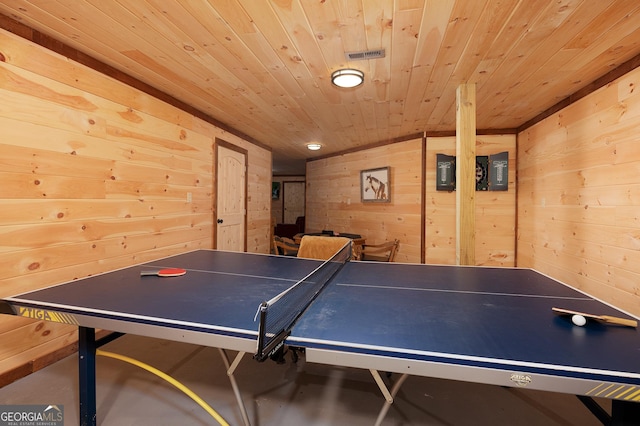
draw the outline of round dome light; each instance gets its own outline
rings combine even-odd
[[[350,88],[358,86],[363,83],[364,78],[364,74],[362,71],[354,69],[341,69],[334,71],[331,75],[331,80],[333,84],[339,87],[346,88]]]

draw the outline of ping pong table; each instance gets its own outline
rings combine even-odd
[[[273,338],[275,333],[262,329],[266,301],[302,285],[330,262],[290,257],[209,250],[198,250],[2,299],[0,312],[79,326],[79,356],[80,424],[96,424],[95,356],[97,347],[105,342],[96,339],[95,329],[148,336],[215,347],[220,350],[245,423],[250,423],[233,375],[246,353],[263,360],[284,345],[303,349],[307,362],[370,370],[385,399],[376,422],[381,424],[403,381],[413,375],[574,394],[605,424],[640,424],[640,335],[637,328],[590,322],[583,327],[574,326],[568,318],[552,313],[552,307],[630,318],[627,314],[531,269],[384,263],[345,261],[297,315],[285,333],[270,347],[266,347],[261,337]],[[179,278],[141,277],[141,270],[183,267],[188,272]],[[602,410],[592,397],[612,399],[611,413]],[[390,390],[380,373],[398,373]],[[226,350],[238,351],[231,363]]]

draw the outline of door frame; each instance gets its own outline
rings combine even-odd
[[[213,158],[215,174],[214,180],[215,184],[214,188],[215,192],[215,197],[212,197],[213,213],[213,222],[212,243],[214,249],[217,249],[218,199],[219,195],[218,186],[219,179],[218,170],[219,146],[239,153],[243,155],[245,159],[244,200],[244,209],[245,213],[243,227],[244,225],[244,232],[243,251],[247,252],[247,237],[248,211],[247,206],[248,192],[248,150],[237,146],[217,137],[216,136],[214,143],[215,146]]]

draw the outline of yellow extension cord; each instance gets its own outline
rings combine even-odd
[[[97,355],[108,357],[120,360],[142,368],[163,379],[176,387],[192,399],[206,411],[222,426],[230,426],[213,408],[211,408],[208,404],[192,391],[184,385],[175,379],[163,372],[153,367],[142,362],[126,356],[100,350],[96,350]]]

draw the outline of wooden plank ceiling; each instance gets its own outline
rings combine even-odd
[[[477,129],[515,129],[640,53],[640,2],[636,0],[151,0],[4,0],[0,5],[0,13],[103,62],[199,110],[218,121],[273,149],[275,174],[304,170],[305,159],[429,132],[454,131],[456,87],[461,83],[477,84]],[[330,72],[348,66],[365,72],[365,84],[353,89],[339,89],[330,83]],[[384,48],[385,58],[348,62],[345,53]],[[324,148],[317,154],[305,149],[308,142],[320,142]]]

